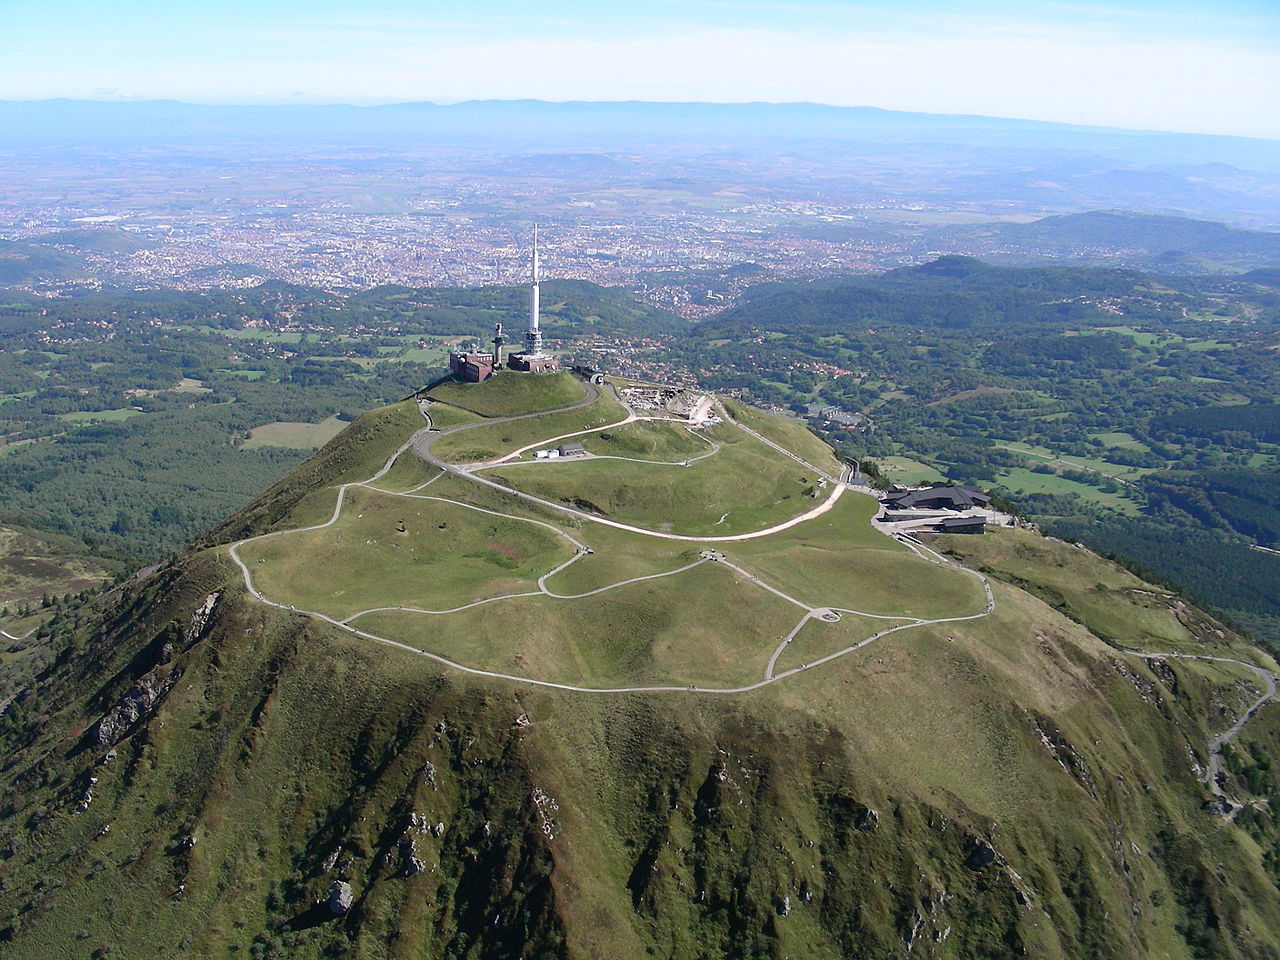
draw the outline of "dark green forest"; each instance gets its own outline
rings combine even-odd
[[[752,401],[806,416],[814,429],[847,453],[883,464],[886,481],[944,478],[987,486],[1054,534],[1082,541],[1189,591],[1273,642],[1280,642],[1280,556],[1255,549],[1274,546],[1280,533],[1277,472],[1280,461],[1280,289],[1265,272],[1237,278],[1169,278],[1122,270],[1056,267],[1000,268],[957,256],[871,278],[759,286],[738,306],[696,326],[676,349],[707,386],[733,391]],[[828,407],[866,417],[849,426],[810,411]],[[905,462],[929,476],[892,470]]]
[[[149,561],[219,522],[311,452],[312,446],[246,446],[255,428],[274,423],[317,423],[331,417],[349,421],[371,407],[404,397],[442,373],[447,346],[461,337],[488,337],[496,321],[523,320],[528,291],[514,288],[412,290],[395,286],[344,295],[267,283],[253,290],[183,293],[161,291],[96,293],[53,300],[6,293],[0,316],[0,515],[78,538],[103,555]],[[621,292],[569,280],[545,285],[547,334],[566,340],[598,335],[670,333],[678,322]]]

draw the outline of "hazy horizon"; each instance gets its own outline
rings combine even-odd
[[[254,99],[201,100],[192,98],[154,97],[87,96],[83,97],[0,97],[0,104],[51,104],[158,105],[163,104],[199,108],[333,107],[337,108],[372,109],[383,107],[455,107],[471,105],[504,105],[537,104],[551,106],[589,106],[752,107],[805,107],[881,113],[893,115],[943,118],[953,120],[970,119],[1002,123],[1039,125],[1095,131],[1163,136],[1217,137],[1280,143],[1280,131],[1272,136],[1263,136],[1067,122],[1026,116],[896,109],[868,103],[841,104],[810,100],[720,100],[698,99],[676,100],[630,99],[553,99],[529,97],[497,97],[445,100],[390,98],[340,98],[307,100],[262,98]]]
[[[11,44],[0,86],[0,99],[176,100],[200,104],[384,103],[492,100],[817,103],[923,113],[1003,117],[1125,129],[1280,138],[1280,9],[1265,0],[1230,0],[1209,10],[1191,0],[948,3],[912,0],[904,4],[695,0],[656,0],[637,9],[566,0],[550,0],[533,8],[505,0],[462,11],[439,3],[375,0],[357,6],[342,0],[304,4],[294,0],[195,2],[179,8],[143,0],[122,8],[71,0],[56,9],[27,5],[9,13]]]

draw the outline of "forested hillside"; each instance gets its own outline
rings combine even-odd
[[[268,485],[364,410],[411,393],[444,371],[446,350],[456,341],[491,337],[495,322],[520,323],[527,309],[527,290],[505,287],[464,290],[387,287],[341,294],[268,283],[250,290],[204,293],[112,292],[49,300],[10,293],[0,307],[0,482],[6,491],[1,510],[82,540],[101,553],[147,560],[174,549],[239,507],[251,493]],[[594,335],[646,335],[673,330],[676,320],[644,306],[624,292],[566,280],[544,285],[545,328],[552,343]]]
[[[1052,531],[1090,543],[1188,588],[1275,642],[1280,642],[1280,608],[1276,602],[1280,557],[1251,548],[1274,545],[1276,534],[1275,478],[1280,459],[1274,398],[1280,393],[1280,295],[1249,278],[1176,279],[1120,270],[1057,267],[1003,268],[955,256],[869,278],[759,287],[741,305],[695,327],[678,348],[682,361],[708,384],[796,413],[851,454],[868,458],[888,482],[948,478],[987,485]],[[843,412],[845,423],[820,412],[828,407]]]

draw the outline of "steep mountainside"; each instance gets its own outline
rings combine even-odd
[[[870,497],[837,486],[839,464],[794,426],[738,407],[705,433],[631,414],[611,395],[588,395],[536,418],[484,420],[446,404],[403,403],[369,413],[190,553],[55,620],[58,659],[0,715],[0,951],[6,957],[811,957],[1265,958],[1280,955],[1272,769],[1280,710],[1263,704],[1222,758],[1221,787],[1206,786],[1212,743],[1256,702],[1274,662],[1206,616],[1079,548],[1011,529],[948,545],[989,581],[870,530]],[[609,491],[609,463],[619,484],[669,470],[695,503],[724,509],[730,539],[680,532],[702,522],[694,513],[672,515],[670,539],[644,531],[646,506]],[[488,468],[439,460],[473,429],[501,456],[575,432],[590,446],[582,462]],[[598,504],[559,499],[560,472],[587,467]],[[712,495],[717,481],[754,472],[772,477],[758,504],[748,481]],[[873,613],[823,607],[839,594]]]

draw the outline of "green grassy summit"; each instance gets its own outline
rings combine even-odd
[[[557,502],[583,504],[609,518],[662,531],[713,537],[763,529],[812,509],[819,493],[816,474],[730,424],[722,424],[707,435],[715,447],[694,448],[687,458],[654,464],[642,458],[588,460],[581,462],[540,463],[525,458],[519,464],[487,471],[485,475],[500,479],[512,487]],[[589,451],[599,451],[606,442],[595,438]],[[686,445],[698,442],[688,437]]]
[[[966,567],[872,529],[872,498],[834,485],[770,513],[771,497],[805,470],[789,453],[824,471],[839,468],[827,450],[793,426],[744,408],[708,432],[626,418],[629,412],[610,396],[526,419],[441,417],[432,430],[414,401],[368,413],[186,556],[53,621],[57,661],[0,712],[0,954],[18,960],[50,957],[687,958],[1262,958],[1280,953],[1278,773],[1264,762],[1280,733],[1280,709],[1264,703],[1220,756],[1210,747],[1264,692],[1250,665],[1276,670],[1265,654],[1208,616],[1077,547],[1014,530],[945,542]],[[461,451],[483,448],[502,454],[577,431],[590,454],[630,457],[473,469]],[[1203,809],[1217,788],[1242,808],[1232,820]],[[351,889],[345,914],[328,907],[333,889]],[[683,452],[714,447],[713,455],[683,468]],[[560,484],[535,494],[520,472]],[[1206,768],[1221,762],[1220,786],[1205,782]],[[753,523],[713,522],[754,509]]]
[[[486,417],[497,417],[564,406],[579,401],[587,395],[582,381],[569,372],[531,374],[499,369],[489,380],[478,383],[468,383],[450,379],[444,380],[432,387],[428,394],[432,399],[452,405]]]

